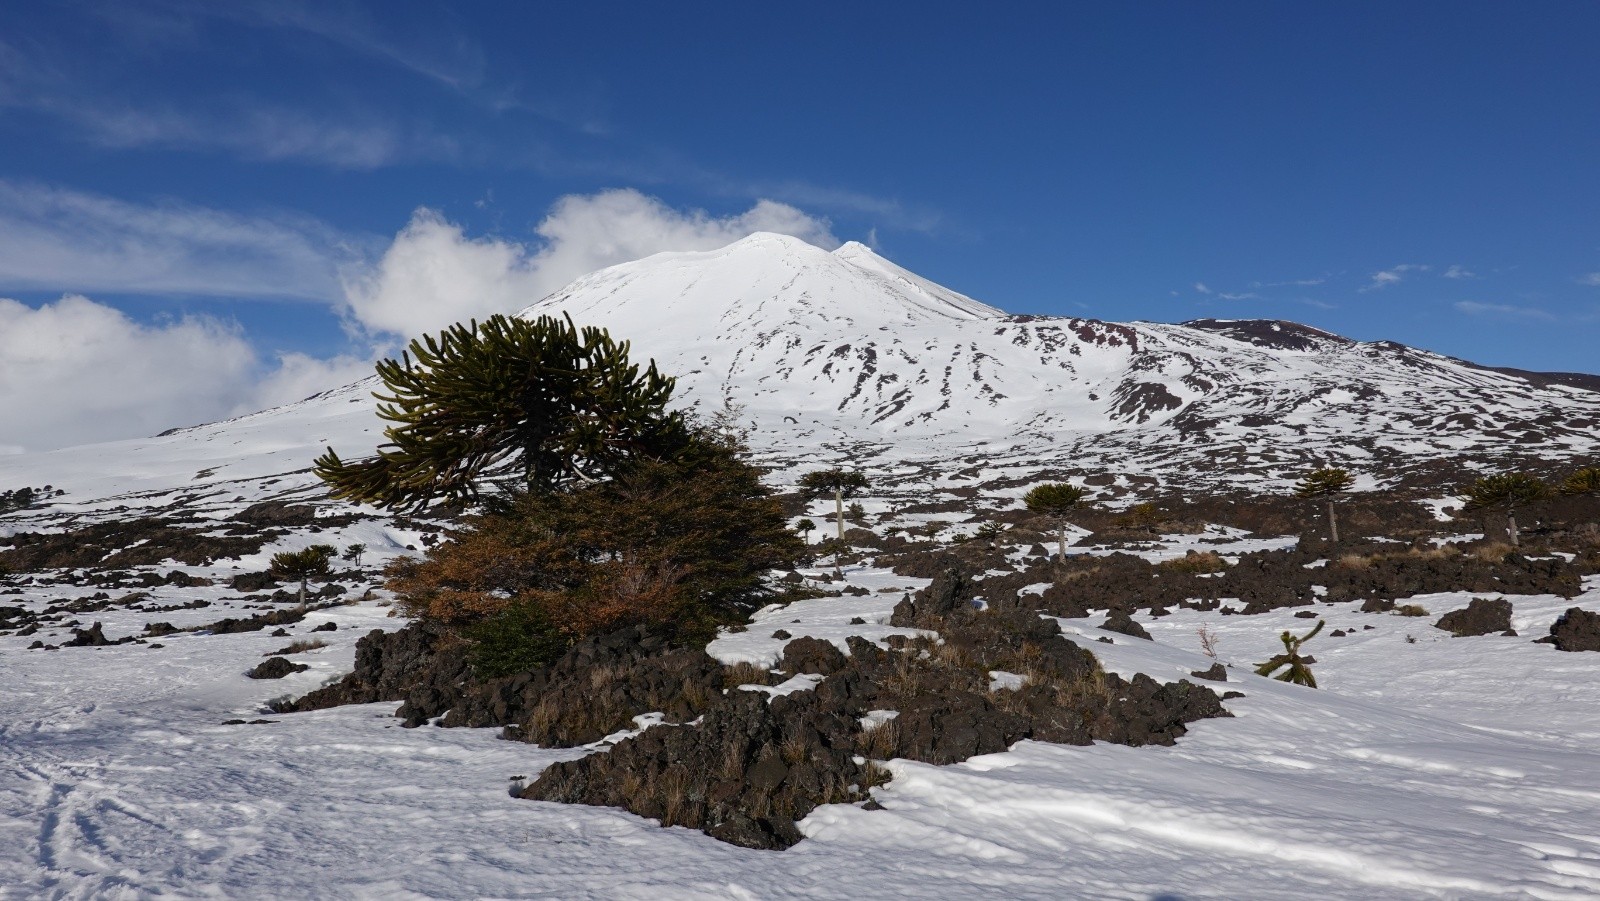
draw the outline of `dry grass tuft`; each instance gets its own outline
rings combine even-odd
[[[1157,564],[1162,568],[1178,572],[1201,574],[1223,572],[1229,567],[1227,561],[1214,551],[1198,552],[1191,550],[1183,557],[1170,559]]]

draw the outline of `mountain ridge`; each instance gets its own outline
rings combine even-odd
[[[1199,320],[1173,324],[1011,314],[917,276],[856,243],[829,252],[791,237],[758,233],[717,250],[661,254],[591,273],[520,311],[519,315],[571,315],[579,325],[601,325],[679,380],[678,401],[703,413],[730,403],[744,409],[753,448],[784,475],[827,461],[848,461],[880,469],[889,482],[956,461],[986,461],[990,472],[1021,480],[1028,473],[1116,472],[1118,483],[1200,481],[1241,486],[1282,485],[1310,465],[1341,465],[1366,474],[1364,485],[1392,482],[1444,465],[1472,470],[1593,458],[1600,441],[1600,393],[1559,376],[1497,370],[1391,342],[1363,342],[1284,320]],[[140,439],[0,459],[0,485],[51,483],[82,497],[169,496],[214,484],[273,480],[276,490],[316,491],[309,462],[326,445],[351,458],[370,453],[383,438],[368,378],[283,407]]]

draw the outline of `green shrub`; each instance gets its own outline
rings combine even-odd
[[[568,648],[568,638],[539,607],[531,604],[513,604],[464,630],[466,637],[474,643],[467,657],[475,673],[482,678],[496,678],[545,666],[555,661]]]

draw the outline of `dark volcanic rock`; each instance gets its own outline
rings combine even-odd
[[[262,680],[283,678],[291,674],[304,671],[310,668],[309,665],[295,663],[283,657],[274,656],[268,659],[245,674],[250,678]]]
[[[1136,622],[1125,611],[1117,610],[1111,612],[1101,629],[1151,641],[1151,636],[1141,625]]]
[[[1452,633],[1456,637],[1476,636],[1505,632],[1511,628],[1512,603],[1503,599],[1473,598],[1467,608],[1446,613],[1435,623],[1436,627]]]
[[[699,726],[658,726],[623,742],[607,753],[552,765],[520,795],[530,799],[622,807],[667,825],[684,825],[745,848],[786,848],[802,839],[794,823],[821,804],[861,800],[874,780],[866,765],[854,763],[859,726],[853,718],[831,709],[811,692],[773,698],[737,690],[707,713]]]
[[[88,630],[73,629],[73,638],[63,643],[62,647],[90,647],[107,646],[119,643],[107,639],[103,632],[101,622],[94,622]]]
[[[1084,745],[1100,739],[1128,744],[1171,744],[1197,718],[1226,715],[1215,692],[1187,682],[1163,685],[1142,674],[1129,681],[1101,670],[1092,654],[1061,636],[1058,624],[1014,603],[980,610],[970,604],[974,583],[958,569],[946,569],[925,589],[896,606],[894,624],[936,630],[942,638],[893,636],[887,651],[861,638],[850,638],[847,657],[825,642],[798,638],[785,648],[784,669],[827,672],[815,689],[770,699],[737,690],[714,700],[698,726],[657,726],[619,743],[608,752],[553,765],[521,795],[530,798],[623,807],[641,815],[702,830],[724,841],[756,848],[785,848],[801,838],[793,823],[820,804],[867,800],[865,791],[885,778],[875,761],[898,757],[944,764],[1003,749],[1023,738]],[[1021,689],[990,691],[990,670],[1029,673]],[[896,717],[869,730],[861,726],[862,717],[871,710],[894,710]]]
[[[196,632],[209,632],[213,634],[231,634],[255,631],[259,631],[269,626],[279,626],[297,623],[305,617],[305,612],[298,610],[278,610],[246,618],[227,618],[195,629]]]
[[[355,669],[337,683],[316,690],[297,700],[272,705],[276,713],[324,709],[335,706],[401,700],[422,679],[434,662],[435,652],[445,636],[441,627],[419,622],[393,632],[373,630],[357,641]]]
[[[1564,612],[1552,625],[1549,636],[1537,641],[1554,645],[1558,650],[1571,652],[1586,651],[1600,651],[1600,614],[1573,607]]]
[[[279,501],[269,501],[254,504],[235,514],[232,518],[236,521],[258,526],[294,527],[312,525],[316,520],[316,509],[308,505],[294,505]]]
[[[230,586],[233,590],[245,593],[250,593],[273,588],[279,585],[278,581],[268,572],[259,573],[244,573],[234,577],[230,582]]]

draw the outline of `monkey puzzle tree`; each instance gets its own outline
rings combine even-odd
[[[1571,496],[1589,496],[1600,497],[1600,467],[1585,467],[1570,474],[1563,480],[1558,489],[1562,495]]]
[[[1051,518],[1057,528],[1058,546],[1058,563],[1065,563],[1065,534],[1067,523],[1066,516],[1069,511],[1080,503],[1088,494],[1086,489],[1066,483],[1045,483],[1037,486],[1027,492],[1023,499],[1028,510]]]
[[[1307,499],[1326,499],[1331,542],[1336,544],[1339,542],[1335,505],[1336,496],[1350,489],[1354,483],[1354,478],[1347,470],[1336,468],[1319,468],[1308,473],[1296,486],[1294,490],[1297,497]]]
[[[1465,491],[1462,496],[1466,502],[1465,507],[1467,511],[1490,509],[1502,510],[1507,518],[1507,530],[1511,546],[1519,546],[1519,537],[1515,514],[1519,507],[1545,499],[1550,495],[1550,488],[1535,476],[1519,472],[1509,472],[1477,478]]]
[[[836,467],[829,469],[808,473],[799,480],[802,495],[808,502],[832,494],[836,504],[837,538],[842,542],[844,529],[844,500],[854,497],[870,485],[866,477],[857,471]]]
[[[832,493],[836,506],[837,544],[834,555],[836,572],[841,572],[840,557],[844,549],[843,539],[844,529],[844,500],[855,496],[869,486],[867,478],[857,471],[835,467],[805,474],[799,481],[802,496],[808,503]]]
[[[456,324],[438,335],[412,341],[399,360],[387,359],[376,365],[388,393],[376,392],[379,416],[392,423],[375,457],[346,463],[330,448],[316,460],[316,471],[336,497],[397,509],[416,509],[436,500],[474,501],[487,481],[502,479],[532,491],[554,490],[568,484],[598,481],[629,460],[666,455],[684,443],[685,424],[681,415],[666,409],[675,381],[658,373],[653,362],[643,371],[629,360],[629,342],[614,342],[605,330],[543,315],[534,321],[497,315],[481,323]]]
[[[1275,656],[1258,667],[1255,672],[1259,675],[1272,677],[1278,680],[1314,688],[1318,687],[1309,665],[1315,661],[1311,658],[1302,657],[1299,652],[1302,645],[1320,632],[1325,625],[1325,621],[1319,619],[1315,627],[1304,636],[1296,637],[1286,630],[1280,637],[1285,646],[1285,652]],[[1273,672],[1283,667],[1283,672],[1273,677]]]
[[[270,563],[270,570],[275,577],[299,582],[299,607],[304,608],[306,604],[307,582],[311,577],[328,574],[330,570],[330,561],[337,551],[333,546],[318,544],[296,551],[281,552],[274,555]]]

